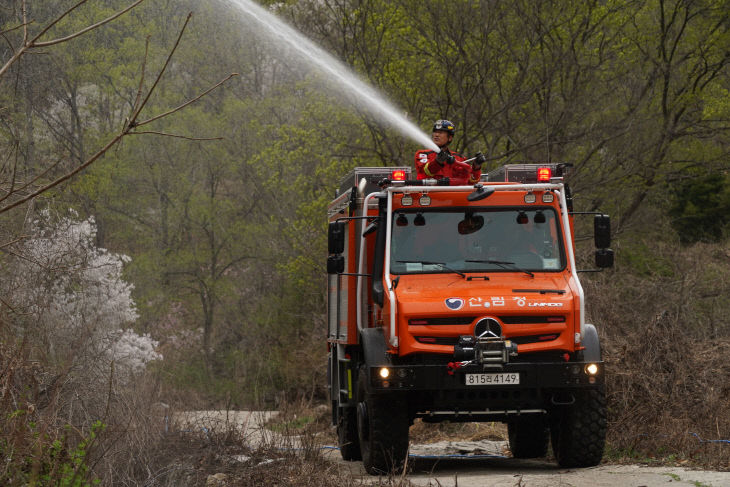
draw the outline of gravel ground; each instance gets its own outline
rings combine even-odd
[[[437,487],[539,487],[568,486],[604,487],[625,486],[637,487],[680,486],[709,487],[730,487],[730,472],[694,470],[677,467],[649,467],[641,465],[601,465],[597,467],[578,469],[561,469],[553,463],[540,460],[519,460],[511,458],[505,441],[446,441],[424,444],[412,444],[410,450],[408,479],[415,485]],[[208,431],[236,423],[249,442],[271,439],[272,432],[261,427],[263,423],[277,414],[276,412],[238,411],[198,411],[178,414],[173,422],[179,427]],[[360,462],[344,462],[337,449],[325,448],[324,453],[327,458],[350,470],[353,475],[367,481],[370,476],[366,474]]]

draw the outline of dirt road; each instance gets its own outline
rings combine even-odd
[[[558,468],[552,463],[530,460],[516,460],[511,458],[472,460],[454,460],[449,458],[440,460],[416,460],[412,472],[408,477],[412,483],[423,486],[460,487],[482,487],[486,486],[499,487],[544,487],[563,486],[588,487],[643,486],[648,487],[669,486],[693,486],[697,487],[710,486],[717,487],[730,486],[730,472],[693,471],[680,468],[660,467],[645,467],[637,465],[602,465],[598,467],[572,470]]]
[[[619,486],[636,487],[683,486],[706,487],[730,487],[730,472],[692,470],[676,467],[648,467],[640,465],[602,465],[597,467],[580,469],[560,469],[553,463],[537,460],[515,460],[507,455],[505,442],[484,440],[477,442],[444,442],[428,444],[412,444],[410,450],[408,479],[415,485],[434,487],[552,487],[557,486],[584,487],[610,487]],[[205,432],[233,424],[238,425],[244,438],[252,444],[276,435],[261,425],[276,414],[275,412],[229,411],[200,411],[179,415],[177,421],[178,427],[191,428]],[[346,462],[342,460],[338,450],[331,445],[323,445],[323,451],[326,457],[366,482],[371,477],[364,470],[360,462]]]
[[[730,487],[730,472],[698,471],[674,467],[649,467],[638,465],[602,465],[597,467],[580,469],[562,469],[553,463],[537,460],[517,460],[505,455],[506,443],[495,441],[474,442],[443,442],[425,445],[411,445],[410,467],[408,478],[415,485],[434,487],[552,487],[556,486],[587,487],[656,487],[661,486]],[[334,461],[347,466],[355,474],[368,477],[360,462],[342,462],[339,451],[333,450],[327,455]]]

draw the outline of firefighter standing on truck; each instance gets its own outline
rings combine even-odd
[[[478,153],[471,164],[465,163],[465,158],[459,153],[450,151],[448,145],[452,142],[455,131],[455,126],[450,120],[438,120],[433,124],[432,141],[440,148],[440,152],[427,149],[417,151],[415,155],[415,164],[418,180],[432,178],[442,180],[446,178],[449,185],[460,185],[475,184],[481,178],[481,165],[485,160],[482,154]]]

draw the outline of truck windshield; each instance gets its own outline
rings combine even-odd
[[[412,210],[397,210],[393,216],[390,271],[394,274],[462,272],[482,272],[559,271],[565,269],[565,257],[558,217],[553,208],[471,208],[465,209],[431,209],[420,212]]]

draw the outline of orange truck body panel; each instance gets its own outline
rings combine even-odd
[[[547,350],[573,352],[581,348],[574,340],[575,333],[580,333],[578,292],[569,261],[560,271],[538,274],[533,277],[520,272],[489,272],[489,281],[478,282],[466,281],[456,274],[424,274],[402,275],[397,289],[396,334],[399,338],[398,347],[390,345],[390,353],[401,356],[417,353],[453,354],[453,345],[437,345],[415,337],[453,337],[470,333],[474,323],[480,318],[496,314],[544,317],[548,315],[560,317],[563,321],[549,324],[536,323],[505,324],[504,331],[507,338],[537,336],[538,341],[518,345],[518,353],[538,352]],[[524,207],[524,190],[495,192],[486,202],[469,202],[466,198],[469,192],[461,191],[431,193],[428,209],[480,207]],[[356,299],[348,299],[340,311],[339,328],[347,331],[345,338],[329,337],[329,342],[356,345],[358,340]],[[348,225],[346,273],[358,274],[358,245],[357,225]],[[383,326],[386,334],[390,334],[390,301],[386,292],[384,306],[365,315],[367,322],[364,327]],[[457,314],[473,318],[462,325],[449,327],[421,325],[409,325],[409,320],[421,317],[442,318],[453,317]],[[339,287],[350,296],[357,296],[357,281],[355,276],[341,277]],[[465,300],[464,308],[455,311],[446,307],[443,300],[454,297]],[[374,238],[367,241],[365,262],[371,263],[374,250]],[[412,209],[412,205],[403,206],[395,196],[392,210]],[[552,203],[539,205],[551,207],[560,215],[559,201],[556,197]],[[347,214],[343,212],[331,212],[330,223]],[[559,290],[560,294],[535,294],[535,290]],[[375,218],[378,212],[376,208],[369,208],[366,215]],[[339,197],[331,204],[331,208],[342,204]],[[539,200],[544,192],[536,191],[535,196]],[[497,183],[493,186],[505,186],[511,183]],[[514,292],[525,289],[533,291],[526,293]],[[569,217],[571,233],[573,224],[572,217]],[[364,290],[370,296],[370,285]],[[483,275],[484,271],[469,274]],[[391,280],[398,276],[391,273]],[[372,305],[372,298],[365,300]]]

